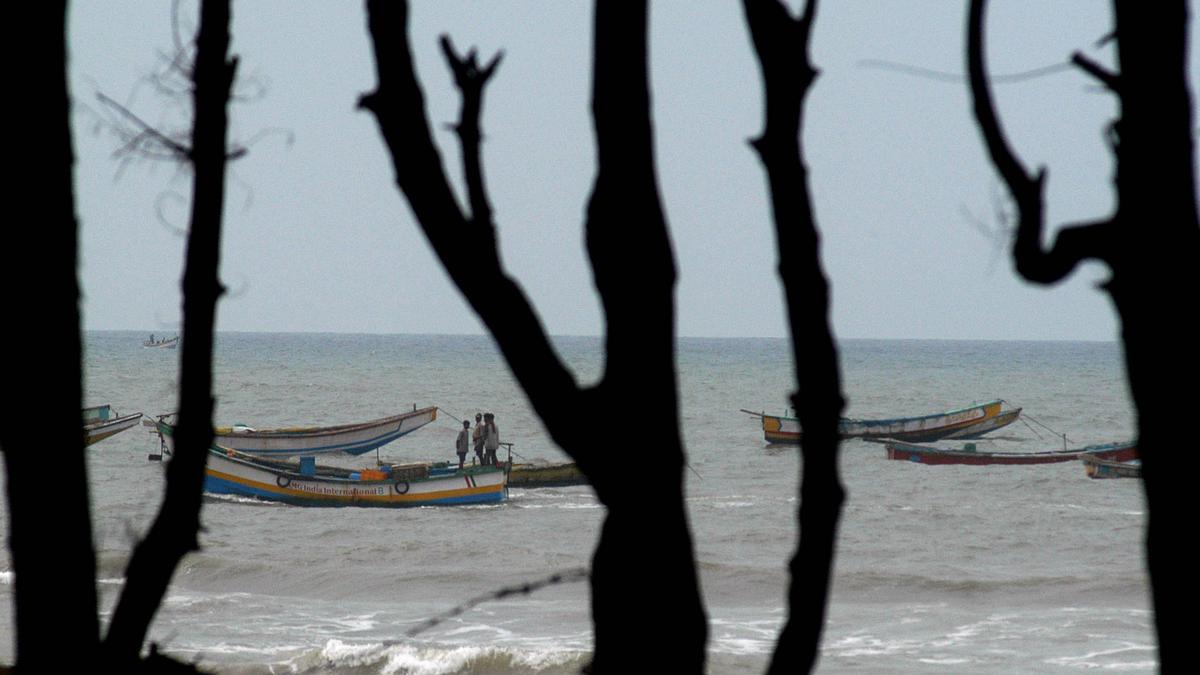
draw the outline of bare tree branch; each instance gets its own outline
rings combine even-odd
[[[1074,52],[1071,59],[1072,63],[1101,82],[1109,90],[1114,93],[1119,93],[1119,75],[1104,68],[1094,61],[1085,56],[1080,52]]]
[[[483,90],[502,58],[504,52],[498,52],[485,67],[479,68],[475,49],[471,49],[465,57],[458,57],[449,36],[442,35],[440,43],[462,97],[462,103],[459,123],[453,127],[461,140],[464,173],[471,210],[471,221],[475,228],[484,228],[493,232],[492,212],[486,191],[481,160],[481,148],[482,134],[480,126],[480,117],[482,113]]]
[[[647,64],[648,12],[645,1],[600,0],[595,15],[593,106],[599,168],[585,223],[588,253],[607,322],[605,371],[600,384],[583,390],[555,354],[528,299],[502,269],[478,161],[478,117],[483,87],[500,61],[496,57],[481,69],[473,52],[460,58],[446,38],[441,45],[463,90],[463,115],[458,126],[473,215],[464,215],[452,193],[430,130],[407,39],[407,3],[368,0],[368,26],[377,62],[378,88],[360,99],[360,105],[374,114],[391,155],[397,182],[424,233],[452,279],[492,333],[512,371],[553,439],[579,464],[607,511],[592,563],[592,611],[595,630],[594,666],[599,672],[619,667],[628,645],[656,632],[670,644],[652,651],[640,665],[650,670],[701,673],[703,669],[707,631],[683,494],[684,453],[679,426],[674,350],[674,261],[655,178]],[[580,424],[621,414],[630,409],[656,410],[656,420],[635,432],[646,448],[645,467],[663,478],[652,495],[631,495],[599,434],[580,433]],[[673,628],[664,636],[655,613],[629,613],[628,608],[650,596],[673,608]],[[468,244],[472,256],[461,255]]]
[[[1017,271],[1027,280],[1042,284],[1052,284],[1062,280],[1082,261],[1091,258],[1104,258],[1110,249],[1108,241],[1110,228],[1103,223],[1090,225],[1077,232],[1066,229],[1059,232],[1056,245],[1048,250],[1043,247],[1045,168],[1039,169],[1036,175],[1030,175],[1008,144],[1000,124],[991,95],[985,67],[984,18],[986,0],[971,0],[968,21],[968,69],[974,114],[993,164],[1008,188],[1017,207],[1017,231],[1013,251]]]
[[[798,519],[800,542],[790,564],[789,618],[778,638],[769,673],[811,672],[817,661],[824,623],[841,510],[846,495],[838,474],[838,421],[844,408],[837,352],[829,322],[828,284],[821,267],[819,238],[801,146],[803,102],[817,74],[807,54],[816,11],[817,0],[808,0],[800,17],[793,19],[785,5],[775,0],[744,0],[746,17],[763,76],[766,103],[764,132],[753,143],[767,171],[779,251],[779,273],[785,291],[798,388],[792,399],[803,430],[801,451],[803,459]]]
[[[505,587],[478,597],[469,600],[410,629],[405,635],[414,637],[433,628],[451,618],[461,615],[467,611],[486,602],[498,600],[517,595],[529,595],[544,588],[560,584],[587,580],[589,574],[587,568],[572,568],[541,579],[514,586]]]
[[[520,288],[502,271],[494,230],[489,221],[469,220],[458,206],[443,169],[441,158],[434,144],[407,40],[397,39],[395,32],[407,30],[407,3],[368,2],[369,28],[375,52],[378,83],[375,91],[360,97],[359,106],[373,113],[393,157],[404,161],[393,161],[397,184],[407,198],[415,217],[452,280],[492,332],[535,408],[547,423],[550,434],[558,442],[576,433],[574,425],[560,426],[551,422],[560,411],[579,410],[582,403],[573,377],[557,359],[535,313]],[[464,245],[470,245],[472,254],[469,259],[462,255]]]
[[[104,646],[111,663],[119,667],[137,662],[154,616],[160,606],[178,563],[186,554],[199,548],[198,538],[205,463],[212,440],[212,354],[216,304],[224,290],[218,280],[221,222],[225,191],[225,171],[229,156],[225,149],[228,124],[227,108],[238,59],[227,57],[230,40],[230,0],[202,0],[193,89],[195,112],[190,158],[194,169],[191,222],[183,285],[183,352],[181,360],[179,423],[172,460],[168,466],[166,492],[160,511],[145,539],[135,549],[126,572],[126,583],[112,617]]]
[[[167,150],[160,157],[186,161],[190,158],[190,148],[178,141],[167,136],[114,100],[102,93],[97,93],[98,100],[116,112],[135,127],[136,131],[128,131],[117,125],[112,126],[119,134],[127,139],[124,145],[113,153],[117,156],[138,151],[148,156],[158,155],[152,149],[155,143]]]

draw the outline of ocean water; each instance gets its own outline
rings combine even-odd
[[[510,500],[500,505],[406,509],[302,508],[211,496],[204,505],[202,551],[184,558],[150,637],[169,653],[222,673],[573,673],[586,662],[592,639],[586,582],[569,582],[491,600],[496,591],[587,566],[604,512],[589,487],[510,490]],[[1005,467],[927,466],[886,460],[880,445],[846,440],[840,464],[847,492],[819,673],[1154,671],[1156,660],[1142,544],[1145,509],[1138,480],[1089,480],[1078,463]],[[793,550],[800,464],[795,448],[765,445],[758,420],[739,409],[782,413],[795,380],[788,345],[783,339],[680,339],[677,355],[685,440],[689,451],[688,506],[711,629],[709,673],[762,672],[785,614],[786,563]],[[428,404],[443,408],[439,420],[380,451],[392,460],[452,459],[458,418],[489,410],[519,459],[563,460],[487,337],[302,334],[220,334],[216,357],[217,423],[265,426],[353,423]],[[999,397],[1023,408],[1026,419],[976,442],[982,450],[1039,451],[1104,442],[1132,437],[1133,413],[1123,380],[1120,347],[1111,343],[902,341],[845,341],[841,353],[848,417],[914,416]],[[162,464],[146,459],[158,446],[148,429],[135,428],[90,447],[88,456],[103,622],[113,607],[132,546],[153,518],[162,496]],[[175,410],[178,351],[142,349],[140,332],[95,332],[86,334],[86,402],[154,415]],[[600,421],[614,459],[631,462],[655,448],[639,443],[638,426],[656,424],[656,410]],[[556,348],[584,383],[597,379],[604,359],[599,338],[556,338]],[[0,548],[0,663],[13,659],[11,593],[13,578],[6,545]],[[408,633],[457,608],[463,610],[414,635]]]

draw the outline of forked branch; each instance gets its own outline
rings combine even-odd
[[[492,213],[484,182],[481,157],[481,145],[482,135],[480,123],[484,88],[502,59],[503,53],[498,52],[484,68],[478,67],[476,50],[472,49],[463,57],[458,56],[449,37],[443,34],[440,43],[445,57],[454,75],[455,82],[461,94],[462,100],[459,123],[453,127],[460,138],[464,167],[464,177],[467,188],[472,223],[478,228],[486,227],[490,232],[493,228]]]
[[[522,291],[503,271],[486,196],[479,159],[479,122],[483,90],[499,63],[499,55],[480,69],[471,53],[460,59],[447,38],[441,44],[464,93],[463,112],[457,128],[461,139],[472,212],[470,217],[462,211],[454,195],[433,139],[407,36],[408,3],[368,0],[368,29],[375,55],[378,82],[375,90],[360,97],[359,106],[373,114],[390,153],[398,187],[405,196],[417,222],[449,275],[491,332],[550,433],[560,445],[575,432],[573,425],[554,424],[555,420],[573,418],[569,411],[580,409],[580,392],[572,376],[557,358],[535,312]],[[468,243],[472,250],[469,260],[461,254]]]
[[[991,94],[984,59],[984,21],[986,0],[971,0],[968,19],[968,72],[974,114],[993,164],[1008,188],[1016,206],[1018,219],[1013,254],[1017,271],[1027,280],[1041,284],[1054,284],[1068,276],[1081,261],[1088,259],[1110,259],[1111,220],[1064,228],[1060,231],[1054,245],[1048,250],[1043,247],[1045,168],[1040,168],[1035,175],[1029,173],[1010,146],[1003,132]],[[1076,63],[1112,88],[1116,86],[1116,77],[1077,55]]]

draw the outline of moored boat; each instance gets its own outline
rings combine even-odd
[[[82,409],[82,424],[85,440],[85,445],[91,445],[136,425],[142,417],[141,412],[124,415],[120,415],[112,409],[111,405],[103,404],[103,405],[87,407]]]
[[[512,487],[529,488],[554,487],[560,487],[589,484],[588,480],[579,469],[575,462],[542,463],[523,463],[511,464],[509,472],[508,485]]]
[[[1119,461],[1128,461],[1137,457],[1136,443],[1123,442],[1094,445],[1071,450],[1040,452],[981,452],[976,450],[974,444],[966,444],[963,449],[936,448],[892,441],[885,443],[885,451],[888,459],[928,464],[992,465],[1041,464],[1076,461],[1083,455],[1090,455],[1098,458]]]
[[[1022,411],[1021,407],[1013,409],[1004,410],[994,416],[966,426],[958,430],[951,432],[940,438],[947,439],[969,440],[977,439],[992,431],[1005,427],[1017,421]]]
[[[261,430],[242,425],[215,429],[214,445],[258,456],[275,457],[315,456],[329,454],[359,455],[387,444],[435,420],[438,410],[435,406],[417,409],[411,411],[361,423],[322,427],[299,427]],[[157,418],[157,428],[169,451],[174,425],[168,421],[173,415],[164,415]]]
[[[910,442],[926,442],[949,438],[975,438],[1015,422],[1019,417],[1022,408],[1005,408],[1006,402],[1000,399],[953,410],[920,416],[871,420],[844,418],[839,421],[839,432],[842,438],[893,439]],[[770,444],[794,444],[800,442],[801,432],[799,420],[793,417],[777,416],[743,410],[748,413],[760,417],[765,439]]]
[[[1125,461],[1106,459],[1093,453],[1081,453],[1080,458],[1087,476],[1094,479],[1121,478],[1141,478],[1141,464],[1140,459],[1133,459]]]
[[[252,456],[225,448],[215,447],[210,449],[205,472],[204,491],[213,494],[234,495],[301,506],[413,507],[420,506],[482,504],[502,502],[507,496],[507,475],[502,466],[470,466],[461,470],[446,463],[402,464],[380,465],[366,470],[317,465],[312,457],[305,457],[294,463]]]

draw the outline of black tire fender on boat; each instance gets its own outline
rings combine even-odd
[[[399,480],[394,484],[394,488],[397,494],[405,494],[409,491],[410,487],[409,483],[403,480]]]
[[[282,488],[285,488],[289,486],[291,481],[290,477],[281,474],[277,476],[276,481],[277,485]]]

